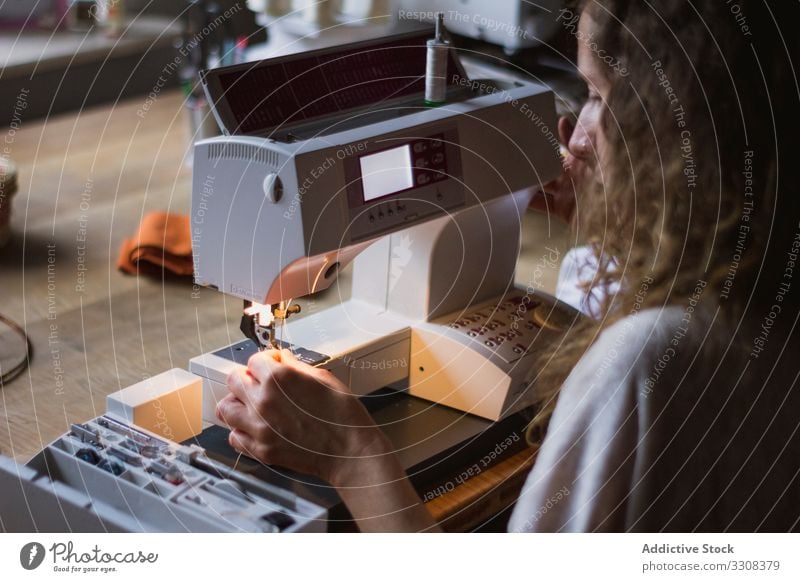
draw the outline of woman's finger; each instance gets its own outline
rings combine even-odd
[[[270,376],[273,370],[281,365],[281,351],[274,349],[256,353],[248,359],[247,369],[250,374],[257,382],[262,383]]]
[[[230,427],[241,427],[245,425],[247,421],[247,408],[240,400],[230,393],[219,401],[216,408],[216,415],[221,421]]]
[[[263,460],[261,459],[262,447],[254,438],[247,433],[238,429],[234,429],[229,433],[228,440],[231,447],[238,452],[242,453],[252,458]]]
[[[281,349],[279,353],[280,358],[280,362],[284,363],[284,364],[293,366],[299,363],[295,355],[288,349]]]
[[[254,398],[256,395],[256,389],[259,388],[259,382],[249,373],[247,369],[239,368],[229,374],[227,381],[227,385],[231,393],[241,402],[250,406],[255,406]]]

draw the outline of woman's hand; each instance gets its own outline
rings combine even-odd
[[[361,402],[328,371],[309,366],[297,360],[289,350],[272,350],[254,355],[248,362],[248,369],[232,373],[227,380],[230,392],[217,406],[217,416],[231,427],[229,442],[233,448],[267,464],[274,464],[317,476],[335,485],[350,478],[354,464],[366,456],[386,454],[388,447],[382,432],[377,428]]]
[[[363,531],[432,531],[436,526],[408,480],[387,439],[358,399],[328,371],[312,367],[299,361],[288,350],[259,352],[249,359],[247,370],[234,371],[228,378],[229,394],[218,403],[217,416],[231,427],[229,442],[234,449],[258,460],[316,476],[332,484]]]

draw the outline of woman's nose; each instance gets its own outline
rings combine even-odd
[[[570,153],[577,158],[584,159],[590,158],[594,156],[594,150],[592,140],[588,128],[579,120],[574,129],[568,143],[567,147]]]

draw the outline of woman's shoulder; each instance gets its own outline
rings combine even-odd
[[[599,392],[606,392],[606,397],[621,397],[625,386],[645,392],[657,383],[664,383],[686,373],[690,363],[701,353],[713,350],[719,343],[710,333],[716,333],[709,324],[709,318],[701,311],[678,306],[669,306],[661,308],[648,308],[621,318],[603,330],[575,367],[561,392],[585,391],[589,385]]]
[[[667,350],[671,352],[686,351],[689,346],[696,348],[701,345],[711,344],[715,338],[710,336],[710,317],[703,311],[690,304],[688,308],[684,306],[667,306],[660,308],[648,308],[631,314],[618,320],[602,331],[593,347],[601,351],[612,349],[630,356],[648,356],[655,352]]]

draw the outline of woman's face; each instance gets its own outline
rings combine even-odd
[[[591,40],[596,34],[596,25],[586,9],[580,18],[578,48],[578,71],[588,87],[588,98],[580,112],[574,129],[566,145],[568,150],[565,163],[572,178],[578,187],[602,179],[597,171],[598,161],[602,159],[606,144],[601,127],[601,116],[611,87],[608,78],[608,72],[589,46],[595,42]]]

